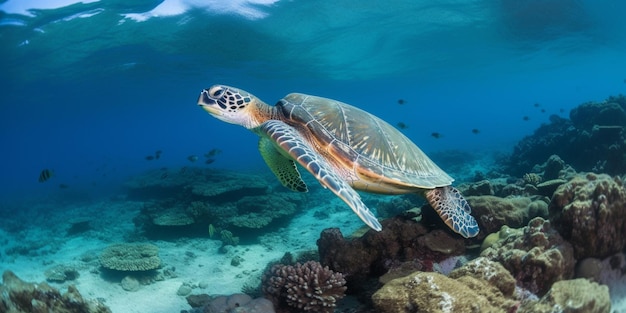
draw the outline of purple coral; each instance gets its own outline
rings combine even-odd
[[[274,265],[269,271],[265,273],[262,283],[264,292],[268,298],[272,300],[278,309],[289,307],[298,309],[304,312],[310,312],[329,313],[333,312],[337,301],[344,297],[346,281],[341,273],[335,272],[315,261],[309,261],[303,264],[298,263],[294,266],[279,264]]]

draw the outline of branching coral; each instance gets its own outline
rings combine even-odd
[[[264,275],[262,283],[264,292],[268,298],[270,298],[277,308],[283,308],[287,307],[296,308],[304,312],[329,313],[333,312],[337,301],[344,297],[346,281],[341,273],[335,272],[315,261],[309,261],[303,264],[298,263],[294,266],[288,265],[276,264]]]

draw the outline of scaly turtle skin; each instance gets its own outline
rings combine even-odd
[[[357,108],[335,100],[295,93],[289,94],[274,106],[268,105],[249,93],[236,88],[220,85],[216,85],[201,92],[198,104],[215,117],[225,122],[242,125],[260,136],[259,149],[266,163],[283,185],[295,191],[304,192],[307,188],[298,171],[295,161],[312,174],[324,187],[329,189],[350,206],[355,213],[370,227],[379,231],[382,225],[365,205],[356,190],[384,194],[398,194],[417,193],[423,195],[451,229],[465,237],[475,237],[479,229],[467,202],[456,189],[450,186],[453,180],[421,151],[414,143],[392,126],[375,116]]]

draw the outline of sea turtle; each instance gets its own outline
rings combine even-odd
[[[476,221],[470,214],[471,208],[458,190],[450,186],[454,180],[425,155],[413,142],[396,129],[381,119],[356,107],[331,99],[296,93],[288,94],[274,106],[270,106],[246,91],[223,85],[215,85],[201,92],[198,103],[206,111],[222,121],[243,126],[260,136],[259,149],[263,159],[282,184],[291,190],[305,192],[307,188],[298,171],[295,161],[308,171],[323,185],[344,201],[368,226],[378,231],[382,228],[377,219],[361,200],[356,190],[384,194],[402,194],[415,193],[423,195],[450,228],[464,237],[474,237],[480,232]]]

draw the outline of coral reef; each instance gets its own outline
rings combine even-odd
[[[522,139],[515,147],[510,157],[506,161],[507,172],[518,177],[531,170],[535,164],[539,164],[553,154],[561,156],[566,163],[581,171],[596,171],[603,172],[613,175],[626,172],[626,121],[626,97],[621,96],[615,97],[610,97],[605,101],[584,103],[571,110],[569,120],[554,115],[550,117],[550,123],[541,125],[533,134]],[[545,181],[556,177],[544,176]]]
[[[506,238],[495,243],[490,247],[484,250],[481,255],[491,260],[499,262],[512,273],[518,284],[536,294],[543,295],[547,292],[552,284],[557,281],[572,278],[574,271],[574,264],[573,249],[570,243],[564,240],[557,231],[552,228],[550,222],[538,217],[531,220],[521,233],[511,235]]]
[[[461,268],[453,271],[455,279],[438,273],[416,272],[405,277],[394,279],[387,283],[372,296],[373,303],[377,311],[385,313],[438,312],[507,312],[518,305],[517,301],[510,298],[515,285],[514,280],[509,273],[498,264],[484,259],[471,263],[469,270]],[[499,285],[494,285],[489,281],[497,281]],[[499,288],[505,289],[506,296]]]
[[[331,228],[324,230],[317,242],[321,263],[336,271],[343,273],[346,277],[349,289],[353,292],[358,292],[368,286],[367,280],[376,279],[391,269],[400,265],[404,262],[415,262],[415,268],[423,270],[432,270],[434,263],[442,261],[452,256],[460,255],[465,252],[464,239],[443,230],[429,231],[422,223],[418,223],[406,217],[401,216],[382,220],[383,229],[379,232],[369,231],[359,238],[346,239],[338,228]]]
[[[300,312],[330,313],[334,311],[337,301],[344,297],[346,281],[341,273],[335,272],[315,261],[309,261],[302,264],[298,263],[294,266],[288,265],[277,264],[264,274],[262,281],[263,291],[272,301],[278,310],[284,310],[286,311],[296,309]]]
[[[608,287],[580,278],[582,279],[566,280],[555,282],[547,294],[542,297],[539,301],[530,303],[530,304],[521,308],[518,312],[523,313],[545,313],[560,312],[583,313],[609,313],[611,310],[611,305]]]
[[[539,216],[548,218],[548,204],[542,200],[535,200],[530,197],[512,197],[504,198],[486,195],[487,196],[471,196],[466,198],[477,218],[481,231],[479,238],[483,237],[498,230],[504,225],[508,225],[509,227],[518,228],[526,225],[533,218]]]
[[[608,175],[588,173],[584,175],[579,175],[557,189],[550,204],[550,213],[551,219],[564,238],[571,242],[577,259],[592,257],[602,258],[621,251],[626,247],[626,191],[620,178],[618,177],[613,178]]]
[[[0,285],[0,312],[21,313],[46,313],[50,312],[61,313],[111,313],[111,310],[99,301],[84,299],[73,285],[70,285],[66,293],[62,294],[56,289],[50,286],[46,283],[28,283],[21,280],[12,271],[5,271],[2,277],[4,281]]]
[[[279,223],[292,217],[305,198],[302,194],[292,192],[281,187],[276,190],[270,189],[271,183],[261,176],[241,173],[194,168],[189,168],[184,171],[172,172],[163,179],[154,178],[161,172],[150,171],[126,183],[129,198],[145,201],[144,207],[134,221],[137,228],[150,237],[206,236],[209,225],[230,231],[238,235],[246,235],[251,236],[271,229]]]
[[[101,266],[107,269],[121,271],[146,271],[160,268],[161,261],[158,255],[158,247],[151,244],[139,244],[121,243],[110,245],[104,249],[99,258]]]

